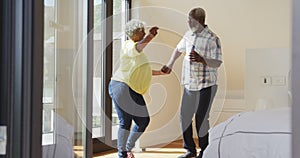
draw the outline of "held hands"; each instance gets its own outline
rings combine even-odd
[[[159,70],[152,70],[152,75],[165,75],[170,74],[172,70],[168,67],[165,65]]]
[[[160,70],[152,70],[152,74],[153,76],[162,75],[166,75],[166,73],[165,73]]]
[[[170,74],[172,70],[172,69],[168,67],[165,65],[161,68],[161,72],[163,72],[165,74]]]

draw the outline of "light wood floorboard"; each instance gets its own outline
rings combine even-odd
[[[176,158],[180,155],[184,154],[185,152],[185,151],[182,147],[182,142],[180,139],[179,141],[173,142],[163,147],[159,148],[152,147],[150,148],[146,148],[146,151],[140,152],[133,151],[135,152],[133,152],[136,158]],[[94,155],[94,158],[118,158],[116,149],[115,151],[110,151],[97,154]]]

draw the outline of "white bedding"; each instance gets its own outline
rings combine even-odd
[[[204,158],[291,158],[291,113],[290,108],[279,108],[277,109],[267,110],[263,111],[247,112],[241,113],[236,115],[232,117],[226,121],[216,126],[209,131],[209,145],[206,149],[204,153]]]

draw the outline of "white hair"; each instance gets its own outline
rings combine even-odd
[[[135,30],[140,30],[144,28],[145,24],[144,22],[136,19],[133,19],[128,22],[127,23],[125,28],[125,32],[127,36],[132,37]]]

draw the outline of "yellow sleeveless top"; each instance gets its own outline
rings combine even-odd
[[[136,92],[140,94],[145,94],[149,88],[152,77],[152,70],[147,58],[143,51],[139,53],[136,49],[136,44],[133,40],[128,40],[124,44],[120,53],[120,65],[116,72],[114,74],[112,78],[112,80],[114,80],[126,83],[128,86]]]

